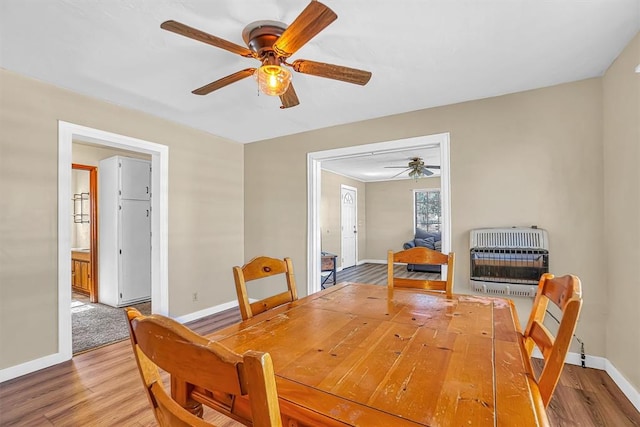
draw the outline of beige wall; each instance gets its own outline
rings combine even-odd
[[[243,145],[154,117],[83,96],[0,69],[0,344],[0,370],[57,352],[58,252],[57,217],[58,119],[169,146],[168,243],[169,256],[169,308],[171,316],[180,316],[236,299],[230,266],[243,262],[244,258]],[[197,290],[200,301],[193,303],[190,295]]]
[[[57,119],[169,145],[169,281],[170,313],[176,316],[235,299],[229,267],[263,253],[293,258],[301,296],[305,294],[307,226],[306,157],[308,152],[445,132],[451,132],[452,247],[456,253],[468,251],[468,230],[479,227],[535,224],[550,231],[551,269],[556,274],[574,273],[582,278],[585,302],[577,334],[585,343],[587,354],[607,357],[639,389],[638,280],[640,197],[638,163],[638,77],[627,74],[639,61],[638,36],[603,77],[521,93],[409,113],[299,134],[244,146],[173,123],[75,94],[0,69],[0,306],[0,369],[57,352]],[[468,291],[468,263],[456,263],[456,291]],[[199,303],[190,302],[194,290],[200,293]]]
[[[607,71],[603,79],[603,102],[604,118],[603,129],[604,151],[604,259],[607,265],[606,284],[608,295],[608,317],[606,325],[606,356],[621,373],[635,386],[636,390],[640,390],[640,273],[640,74],[634,73],[634,68],[640,64],[640,34],[636,36]],[[585,289],[585,298],[592,298]]]
[[[367,249],[368,259],[386,262],[387,253],[390,249],[396,251],[403,249],[402,244],[414,238],[413,197],[413,190],[417,189],[440,188],[440,177],[418,179],[418,181],[412,179],[392,181],[367,183]]]
[[[601,79],[591,79],[548,88],[409,113],[294,135],[245,145],[245,233],[252,237],[245,240],[245,254],[269,252],[293,255],[297,277],[306,277],[306,153],[329,149],[445,132],[450,132],[452,226],[452,250],[462,254],[468,252],[468,230],[481,227],[537,225],[550,231],[551,271],[558,274],[574,273],[582,278],[587,297],[577,334],[582,339],[589,354],[604,356],[607,303],[603,257],[603,236],[602,97]],[[463,261],[456,265],[456,291],[468,292],[469,265]],[[371,238],[371,211],[367,209],[368,242]],[[306,286],[299,286],[301,295],[306,293]],[[367,190],[369,203],[372,195]]]
[[[338,255],[337,260],[337,267],[341,269],[341,186],[346,185],[357,189],[357,216],[358,232],[357,236],[358,252],[358,261],[367,258],[366,251],[367,240],[366,213],[366,183],[330,172],[323,170],[321,176],[321,207],[320,218],[322,251],[329,252]]]

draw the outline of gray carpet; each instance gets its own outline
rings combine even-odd
[[[84,351],[129,338],[128,328],[123,308],[115,308],[102,304],[89,303],[88,299],[82,298],[76,299],[75,294],[71,304],[72,320],[72,341],[73,355]],[[151,310],[151,302],[141,303],[142,304],[132,305],[144,314],[150,314]]]

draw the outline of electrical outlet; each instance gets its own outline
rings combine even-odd
[[[192,295],[192,301],[194,302],[198,301],[198,292],[194,292]]]

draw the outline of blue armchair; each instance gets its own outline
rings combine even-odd
[[[413,240],[404,243],[403,248],[408,249],[418,246],[426,247],[433,250],[441,251],[441,232],[429,232],[421,229],[417,229]],[[441,273],[441,265],[419,264],[407,264],[407,271],[425,272],[436,273]]]

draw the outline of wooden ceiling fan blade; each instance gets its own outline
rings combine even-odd
[[[346,82],[361,85],[366,85],[369,81],[373,73],[367,71],[341,66],[306,60],[297,60],[293,62],[292,66],[295,71],[302,73]]]
[[[424,165],[423,167],[430,169],[440,169],[440,166],[438,165]]]
[[[220,48],[245,57],[254,57],[253,52],[247,48],[196,29],[173,20],[169,20],[161,23],[161,28],[192,39]]]
[[[274,51],[279,55],[284,57],[288,57],[292,55],[311,39],[335,20],[337,16],[331,9],[318,1],[312,0],[309,4],[287,28],[280,36],[273,46]]]
[[[282,104],[280,108],[283,109],[293,107],[299,104],[299,100],[295,91],[292,83],[290,83],[289,87],[284,94],[280,96],[280,99]]]
[[[248,68],[222,78],[197,89],[191,92],[197,95],[205,95],[233,83],[250,76],[255,72],[256,68]]]

